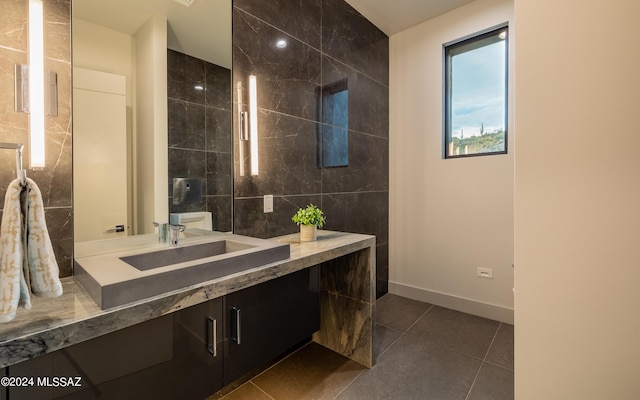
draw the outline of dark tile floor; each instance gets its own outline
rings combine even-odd
[[[379,399],[456,400],[512,400],[514,396],[513,373],[513,326],[507,324],[388,294],[378,300],[376,308],[377,318],[375,347],[378,355],[376,366],[368,369],[314,343],[309,343],[225,396],[224,400],[317,400],[328,399],[345,400],[358,399],[375,400]]]

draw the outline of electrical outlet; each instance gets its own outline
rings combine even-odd
[[[492,269],[488,268],[477,268],[477,277],[491,279],[493,278],[493,274]]]
[[[264,195],[264,213],[272,213],[273,211],[273,195]]]

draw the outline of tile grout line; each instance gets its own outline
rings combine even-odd
[[[286,356],[272,365],[271,365],[250,379],[228,393],[219,400],[223,400],[239,389],[247,384],[251,384],[267,395],[269,398],[274,399],[270,395],[260,388],[253,380],[257,378],[278,365],[306,346],[314,342],[308,342]]]
[[[333,397],[334,400],[339,398],[357,379],[365,373],[368,369],[365,369],[362,371],[355,377],[338,393],[337,393],[335,397]]]
[[[431,304],[429,308],[420,316],[408,327],[404,333],[407,333],[408,335],[409,330],[414,326],[428,313],[436,306],[433,304]]]
[[[488,364],[498,368],[504,369],[504,370],[513,372],[515,370],[503,365],[490,361],[486,360],[488,361],[484,361],[484,364]]]
[[[376,360],[384,355],[388,351],[403,337],[408,334],[408,330],[412,327],[430,311],[434,306],[432,303],[429,308],[422,314],[417,318],[415,322],[408,327],[405,331],[400,331],[394,328],[385,326],[386,325],[379,325],[389,329],[391,329],[402,333],[387,347],[387,348],[377,355]],[[336,399],[343,393],[359,378],[369,369],[365,369],[359,374],[347,385],[333,398]]]
[[[270,23],[248,11],[239,7],[233,6],[240,12],[246,14],[274,29],[292,38],[303,45],[319,53],[321,57],[321,63],[323,55],[334,60],[359,74],[388,89],[389,83],[385,83],[363,71],[359,70],[358,68],[338,59],[324,51],[324,46],[322,34],[322,19],[324,15],[324,10],[321,10],[321,13],[320,49],[308,43],[303,39],[296,36],[292,33],[285,31],[284,29]]]
[[[383,351],[377,356],[380,357],[385,353],[396,343],[404,336],[407,335],[411,335],[408,333],[411,328],[416,324],[430,311],[435,307],[432,303],[429,308],[414,321],[406,330],[402,331],[399,330],[392,327],[387,326],[383,325],[379,325],[389,329],[391,329],[396,331],[401,332],[401,335],[395,340]]]
[[[481,370],[484,365],[492,347],[497,337],[498,332],[499,332],[501,327],[504,323],[500,322],[493,336],[492,340],[485,353],[484,357],[481,362],[477,372],[469,389],[465,398],[465,400],[469,400],[469,396],[470,396],[478,378]]]
[[[274,398],[256,384],[252,381],[254,380],[249,380],[251,381],[247,382],[251,384],[261,392],[263,393],[272,400],[276,400]]]

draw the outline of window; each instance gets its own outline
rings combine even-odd
[[[507,25],[497,28],[444,46],[445,70],[445,95],[444,152],[445,158],[453,158],[507,153],[507,76],[508,66]]]

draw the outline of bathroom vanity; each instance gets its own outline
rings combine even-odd
[[[297,234],[270,239],[275,243],[289,244],[290,254],[288,258],[111,308],[101,309],[82,286],[72,279],[64,280],[65,294],[57,299],[35,299],[32,311],[20,310],[15,321],[0,326],[0,367],[6,367],[3,372],[13,378],[34,378],[32,386],[7,388],[11,398],[47,399],[68,396],[64,398],[188,398],[201,399],[248,372],[260,367],[292,347],[309,338],[368,367],[374,365],[373,330],[375,299],[375,238],[372,236],[320,230],[317,242],[300,243]],[[79,377],[80,387],[70,385],[42,386],[60,377]]]

